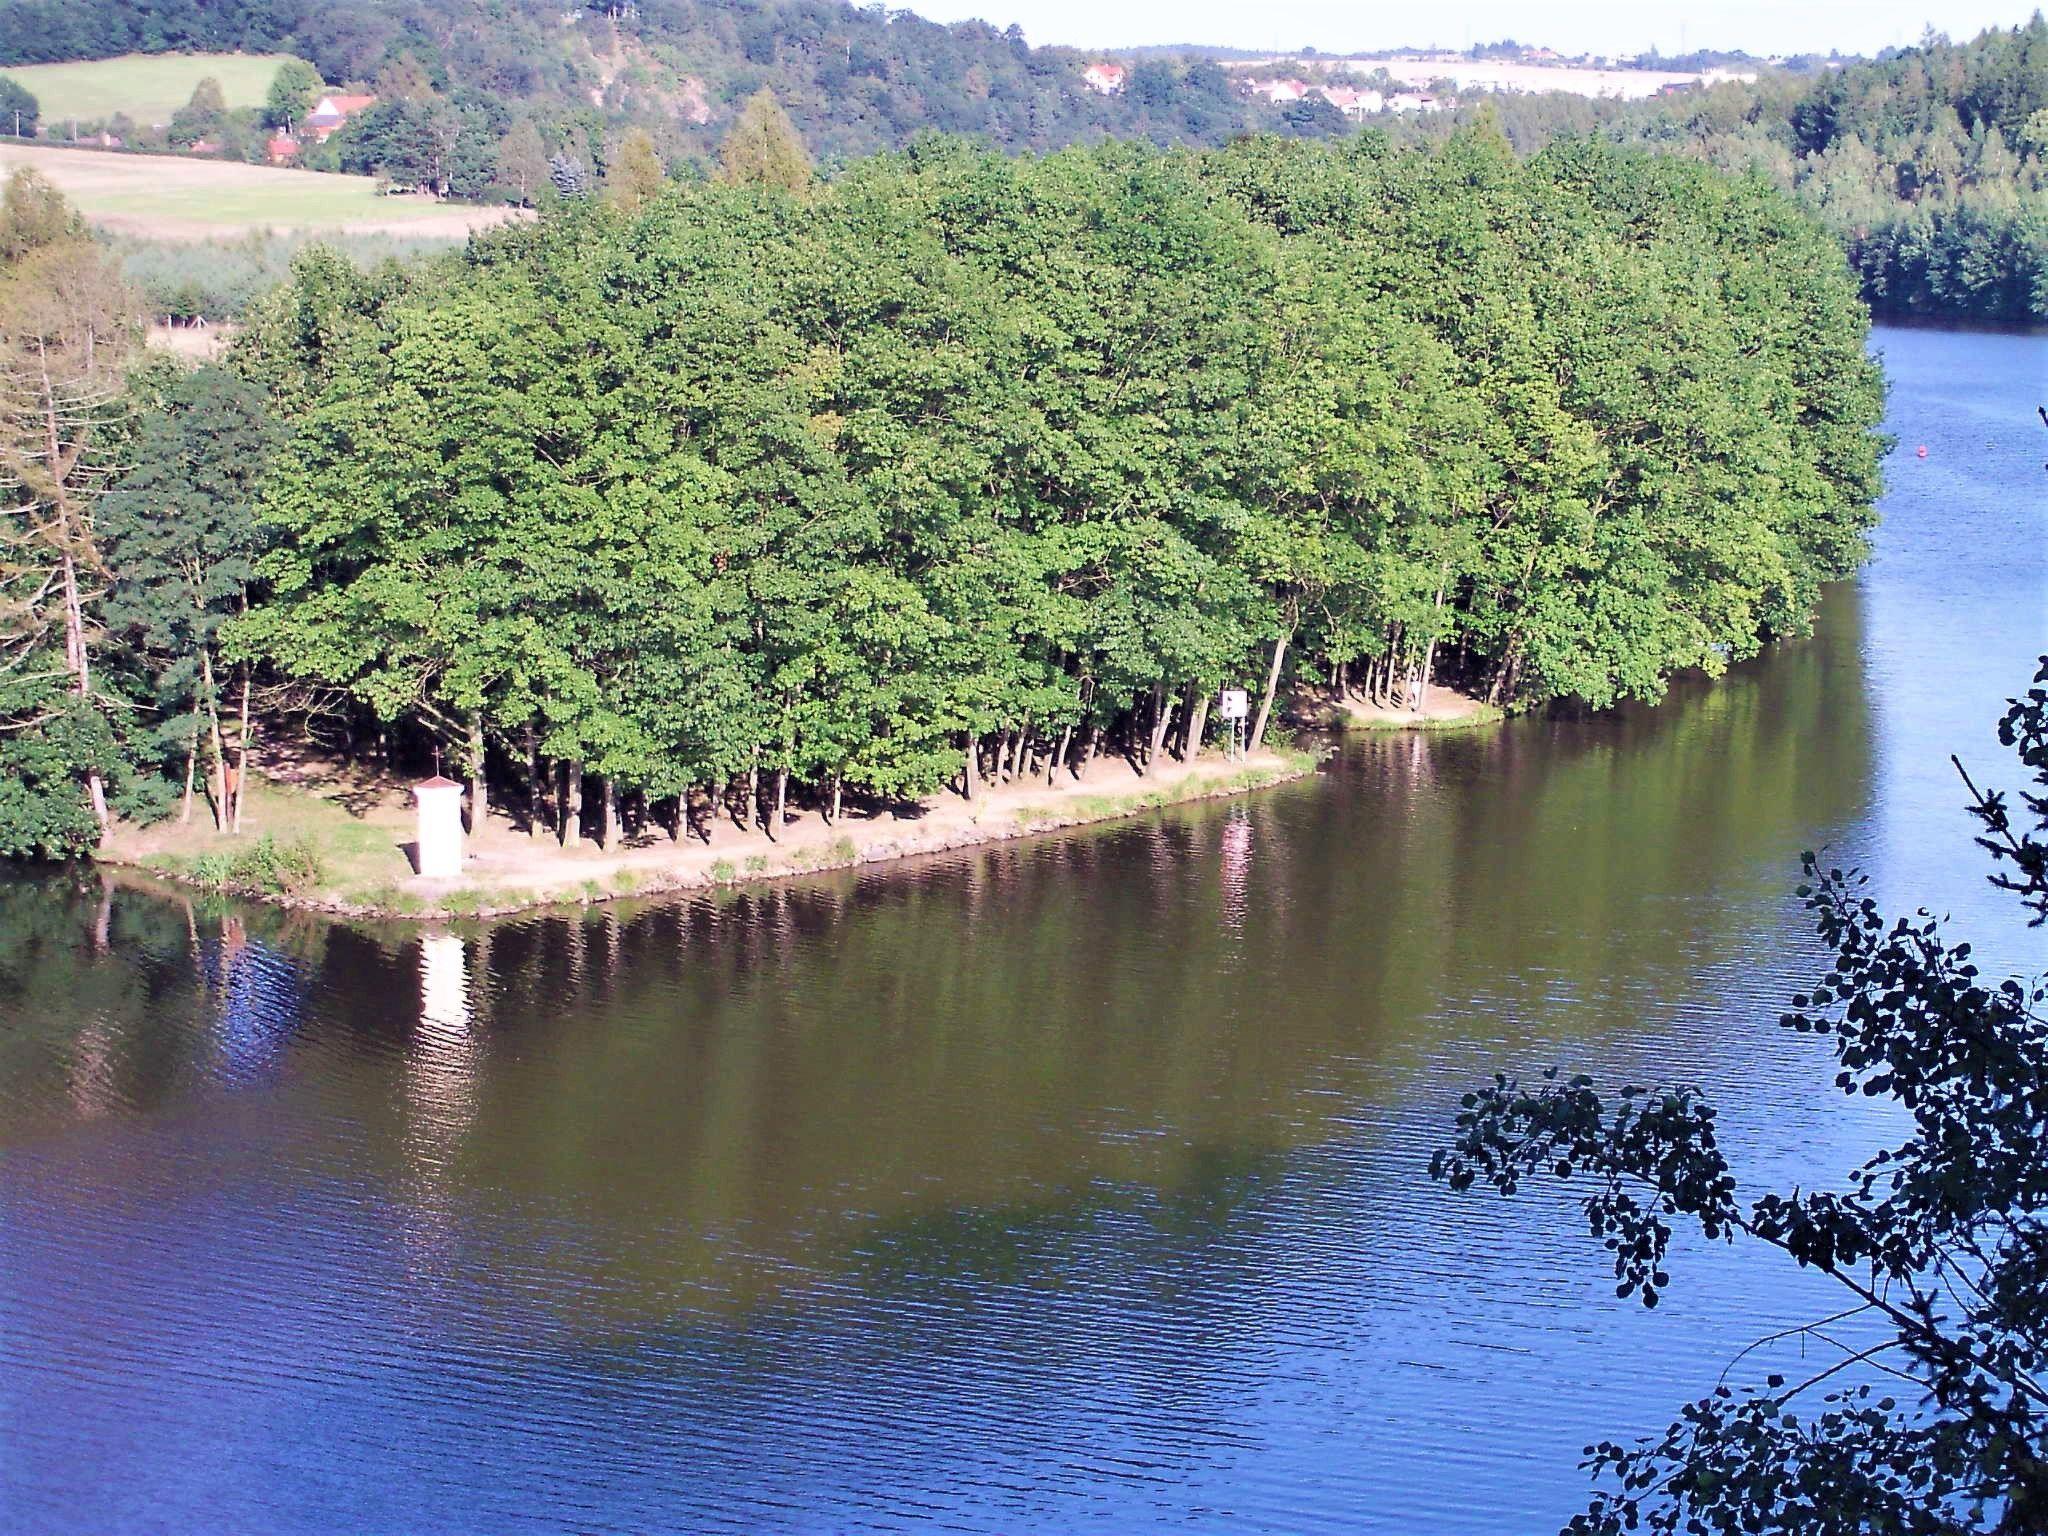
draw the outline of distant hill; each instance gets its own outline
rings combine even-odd
[[[417,79],[451,100],[491,105],[494,119],[530,115],[556,149],[567,118],[581,121],[577,139],[601,156],[604,131],[630,123],[648,127],[670,160],[713,151],[741,102],[765,85],[784,103],[814,153],[829,160],[894,146],[925,129],[977,135],[1005,149],[1044,149],[1105,136],[1213,144],[1250,129],[1288,127],[1278,108],[1249,100],[1207,59],[1138,62],[1124,88],[1110,95],[1088,88],[1081,71],[1101,54],[1028,46],[1020,31],[970,21],[943,26],[901,11],[856,8],[836,0],[615,0],[582,8],[551,0],[0,0],[0,68],[137,53],[293,53],[310,60],[331,85]]]
[[[972,20],[943,26],[905,11],[826,0],[339,0],[0,0],[0,68],[129,55],[294,54],[312,62],[330,86],[350,86],[381,100],[301,163],[380,175],[478,200],[530,199],[550,156],[600,176],[626,128],[645,128],[672,171],[708,164],[746,98],[771,89],[824,167],[937,131],[973,136],[1007,151],[1042,151],[1110,136],[1212,146],[1249,131],[1330,138],[1377,126],[1404,141],[1426,141],[1485,115],[1527,153],[1561,135],[1592,134],[1761,172],[1793,191],[1839,236],[1873,303],[1892,311],[2048,319],[2048,30],[2040,18],[1960,44],[1938,38],[1845,67],[1812,59],[1702,91],[1676,74],[1625,76],[1632,103],[1545,91],[1570,73],[1554,66],[1510,72],[1524,94],[1396,80],[1386,64],[1305,52],[1269,67],[1245,63],[1265,55],[1223,47],[1135,48],[1112,54],[1029,45],[1020,30]],[[261,159],[266,131],[246,113],[212,136],[226,155]],[[1558,66],[1549,53],[1504,40],[1468,51],[1468,58]],[[1722,68],[1747,56],[1705,52],[1633,64]],[[46,138],[68,115],[53,100],[41,113]],[[524,172],[507,174],[507,147],[517,143]]]
[[[1427,143],[1483,116],[1503,129],[1518,151],[1531,154],[1559,137],[1594,135],[1700,158],[1727,170],[1759,172],[1790,191],[1840,240],[1872,306],[1886,312],[2048,321],[2048,24],[2038,10],[2025,26],[1989,30],[1963,43],[1940,38],[1802,78],[1774,71],[1749,84],[1726,84],[1635,103],[1520,94],[1466,100],[1447,112],[1398,120],[1392,129],[1402,140]]]

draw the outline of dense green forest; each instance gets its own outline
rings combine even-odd
[[[11,183],[0,241],[0,350],[9,370],[1,453],[23,534],[7,547],[0,846],[17,854],[90,848],[103,805],[161,814],[196,783],[225,818],[251,738],[309,728],[344,749],[385,730],[440,743],[485,796],[593,781],[602,836],[623,792],[684,824],[722,801],[767,822],[786,797],[911,797],[1118,751],[1138,762],[1199,746],[1218,685],[1251,689],[1261,731],[1291,682],[1344,678],[1384,700],[1454,683],[1508,706],[1655,698],[1677,670],[1716,672],[1808,624],[1821,584],[1856,568],[1876,486],[1881,385],[1840,253],[1781,193],[1691,162],[1579,141],[1518,162],[1501,136],[1478,129],[1417,153],[1370,134],[1333,149],[1266,137],[1203,153],[1111,145],[1018,159],[939,137],[811,183],[799,156],[731,155],[723,179],[628,196],[575,197],[441,260],[363,270],[334,253],[303,251],[226,364],[189,375],[127,363],[134,304],[114,264],[29,177]]]
[[[1558,96],[1485,96],[1448,113],[1402,121],[1394,129],[1408,143],[1439,139],[1484,114],[1499,123],[1520,152],[1530,153],[1561,137],[1589,134],[1691,156],[1733,172],[1758,172],[1795,195],[1843,244],[1869,303],[1881,311],[2001,319],[2048,319],[2048,24],[2038,11],[2024,27],[1989,31],[1964,44],[1932,36],[1917,47],[1806,79],[1778,75],[1635,104]]]

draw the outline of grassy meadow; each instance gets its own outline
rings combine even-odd
[[[32,167],[53,182],[93,224],[118,233],[154,239],[200,240],[270,231],[333,231],[456,239],[512,216],[509,210],[442,203],[423,196],[380,196],[372,178],[266,167],[203,158],[156,156],[7,143],[0,145],[0,177],[20,166]]]
[[[132,54],[110,59],[12,67],[0,72],[18,81],[38,98],[46,134],[69,120],[102,120],[122,111],[140,124],[167,123],[173,113],[187,102],[200,79],[211,76],[219,80],[229,108],[262,106],[277,67],[288,55],[170,54]]]

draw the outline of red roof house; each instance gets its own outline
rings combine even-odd
[[[331,94],[322,96],[304,122],[304,126],[312,132],[316,142],[324,142],[343,127],[350,117],[375,104],[378,98],[372,94]]]

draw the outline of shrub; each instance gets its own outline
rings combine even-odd
[[[294,895],[320,883],[326,871],[317,847],[308,838],[300,837],[281,843],[267,833],[250,846],[237,850],[219,850],[198,855],[190,865],[190,877],[195,883],[213,890],[274,895]]]

